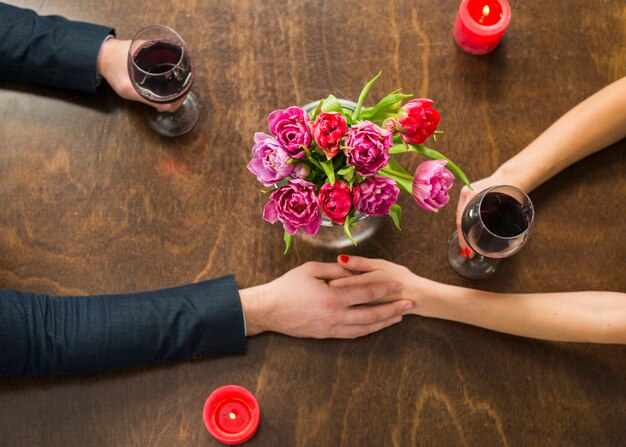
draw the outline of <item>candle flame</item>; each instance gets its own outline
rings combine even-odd
[[[230,419],[233,420],[236,418],[236,414],[232,412],[229,415]]]
[[[483,17],[487,17],[490,13],[490,9],[488,5],[485,5],[482,11],[482,15]]]

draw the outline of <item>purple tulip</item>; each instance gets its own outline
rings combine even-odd
[[[388,164],[390,158],[389,149],[393,145],[392,134],[389,130],[383,129],[369,121],[364,121],[350,128],[345,146],[347,146],[346,153],[346,165],[355,167],[355,171],[362,176],[368,177],[373,175],[379,170]]]
[[[419,165],[416,170],[413,183],[413,196],[419,206],[428,211],[432,211],[436,212],[449,202],[448,190],[452,187],[454,180],[453,174],[445,167],[447,160],[429,160]]]
[[[282,180],[286,177],[291,174],[294,168],[293,164],[288,163],[291,157],[283,148],[275,138],[262,133],[255,133],[254,138],[255,144],[252,149],[252,153],[253,157],[247,166],[250,172],[252,172],[264,186],[270,186]]]
[[[268,126],[271,134],[275,136],[283,148],[290,154],[292,158],[301,158],[306,154],[301,146],[310,147],[311,137],[308,124],[310,120],[308,113],[303,108],[293,106],[286,109],[281,109],[273,111],[268,118]]]
[[[310,174],[311,170],[310,166],[306,164],[302,163],[298,163],[293,165],[293,170],[291,174],[292,179],[293,178],[297,178],[304,179]]]
[[[386,177],[371,177],[362,182],[359,186],[360,190],[360,197],[356,205],[357,210],[363,215],[380,216],[388,214],[391,208],[396,202],[400,191],[394,180]]]
[[[269,202],[265,205],[263,215],[264,219],[272,224],[280,220],[284,227],[285,231],[293,235],[301,228],[306,234],[315,235],[318,231],[322,221],[322,216],[320,210],[320,203],[315,190],[315,184],[306,181],[301,179],[294,179],[288,181],[287,185],[281,187],[272,192],[269,197]]]

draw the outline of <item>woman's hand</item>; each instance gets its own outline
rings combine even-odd
[[[391,282],[401,284],[401,289],[396,293],[380,298],[376,302],[395,300],[408,300],[413,304],[410,308],[405,310],[405,314],[413,314],[425,316],[431,316],[437,305],[437,298],[442,291],[442,284],[418,276],[405,267],[382,259],[373,259],[356,256],[339,255],[338,260],[341,267],[356,274],[331,280],[329,284],[333,287],[344,287],[369,286],[374,284]]]

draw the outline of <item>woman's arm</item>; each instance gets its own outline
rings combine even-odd
[[[414,295],[421,305],[414,308],[413,312],[418,315],[446,319],[515,335],[548,340],[576,342],[611,343],[626,344],[626,293],[590,291],[524,294],[513,294],[495,293],[437,283],[428,285],[429,290],[424,290],[423,278],[415,277]]]
[[[397,281],[402,283],[404,289],[393,299],[410,299],[415,306],[407,313],[450,320],[510,334],[540,339],[575,342],[616,343],[626,344],[626,294],[614,292],[573,292],[522,294],[495,293],[447,285],[422,278],[414,274],[408,268],[386,261],[343,255],[338,259],[344,268],[362,274],[332,281],[330,285],[342,287],[371,284],[380,281]]]
[[[523,150],[514,156],[497,169],[494,175],[520,188],[528,193],[572,164],[626,137],[626,76],[602,89],[573,108],[560,118]]]
[[[504,163],[490,176],[473,183],[473,191],[464,186],[461,191],[457,207],[456,224],[461,248],[468,248],[462,236],[461,227],[462,214],[468,202],[479,192],[491,186],[506,184],[514,185],[528,193],[575,162],[626,137],[626,76],[599,91],[576,106],[560,118],[523,150]]]

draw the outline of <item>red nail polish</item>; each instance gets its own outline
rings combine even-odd
[[[339,256],[340,262],[344,263],[348,263],[349,259],[350,258],[346,255],[341,255]]]

